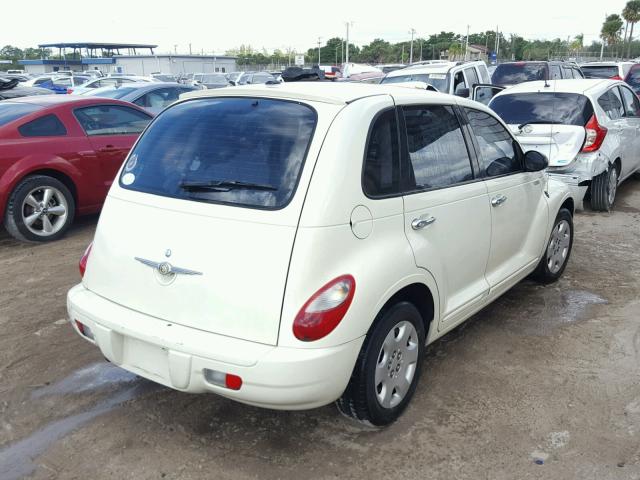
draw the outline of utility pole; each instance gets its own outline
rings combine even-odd
[[[420,44],[420,61],[424,60],[423,59],[423,42],[421,39]]]
[[[320,49],[321,45],[321,41],[322,37],[318,37],[318,66],[320,66],[321,60],[321,53]]]
[[[435,44],[432,44],[432,59],[435,59]]]
[[[353,22],[345,22],[346,26],[346,48],[345,63],[349,64],[349,29],[351,25],[352,27]]]
[[[341,64],[344,64],[344,39],[341,39]]]
[[[174,45],[174,54],[177,55],[177,46],[179,45],[175,44]]]
[[[469,31],[470,27],[471,26],[467,25],[467,31],[466,38],[465,51],[464,60],[466,61],[468,60],[468,56],[469,38]]]
[[[600,57],[600,61],[604,60],[603,59],[604,49],[604,38],[602,38],[601,48]],[[605,14],[605,19],[606,21],[607,14]]]
[[[495,47],[496,59],[496,63],[498,63],[499,53],[500,44],[499,37],[499,28],[497,25],[496,30],[496,38]]]
[[[417,31],[413,28],[410,28],[412,29],[408,32],[411,34],[410,54],[409,64],[412,64],[413,62],[413,46],[414,36],[416,32]]]
[[[404,53],[405,45],[406,44],[402,43],[402,49],[401,58],[401,62],[399,62],[404,64]]]

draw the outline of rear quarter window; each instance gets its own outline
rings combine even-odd
[[[19,133],[24,137],[42,137],[63,136],[67,134],[64,124],[59,120],[57,116],[53,114],[49,114],[37,119],[31,121],[18,127]]]
[[[141,138],[132,152],[121,174],[120,185],[126,189],[192,201],[216,203],[262,209],[283,209],[294,195],[317,121],[317,114],[310,106],[290,101],[243,97],[239,98],[213,98],[190,100],[170,107],[158,116]]]

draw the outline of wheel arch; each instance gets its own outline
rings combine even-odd
[[[16,181],[15,185],[17,185],[26,178],[40,175],[47,176],[54,178],[64,184],[68,188],[72,195],[76,206],[78,203],[78,192],[75,183],[71,177],[63,172],[53,169],[48,168],[44,168],[28,172]]]

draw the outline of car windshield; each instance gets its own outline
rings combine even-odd
[[[296,188],[318,116],[311,107],[288,101],[257,98],[209,98],[186,101],[169,108],[159,115],[140,139],[130,156],[121,174],[120,185],[124,188],[158,195],[195,201],[246,206],[265,209],[283,208],[290,201]]]
[[[574,125],[584,127],[594,113],[593,107],[589,99],[585,95],[570,93],[521,93],[517,94],[506,94],[495,97],[489,105],[507,124],[520,125],[529,123]]]
[[[91,91],[86,93],[87,96],[93,96],[105,98],[120,99],[136,90],[136,88],[130,87],[123,87],[117,88],[111,87],[107,87]]]
[[[202,83],[209,84],[217,84],[226,85],[228,82],[225,76],[223,75],[203,75],[199,77],[199,79]]]
[[[6,101],[2,101],[0,104],[0,127],[38,110],[42,108],[41,106],[31,104]]]
[[[407,73],[406,75],[390,76],[385,77],[380,83],[383,84],[404,83],[409,82],[424,82],[431,85],[441,92],[448,92],[448,75],[444,73],[416,74],[418,73],[411,74]]]
[[[543,80],[548,78],[546,65],[543,63],[507,63],[505,64],[498,65],[492,77],[492,83],[499,85],[512,85],[530,81]]]
[[[586,78],[605,79],[609,79],[619,75],[618,71],[618,67],[614,65],[610,66],[595,66],[583,65],[581,67],[582,71]]]

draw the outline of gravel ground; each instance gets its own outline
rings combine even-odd
[[[333,405],[306,412],[278,412],[249,407],[212,395],[189,395],[169,390],[109,365],[96,349],[76,336],[66,322],[65,293],[78,280],[77,261],[94,233],[96,218],[81,219],[64,240],[48,245],[22,245],[0,234],[0,478],[71,479],[203,479],[347,478],[444,479],[640,479],[640,182],[629,180],[621,187],[614,214],[582,213],[577,216],[574,252],[564,277],[556,284],[545,288],[526,281],[429,348],[423,376],[410,407],[397,423],[384,430],[367,429],[339,415]]]

